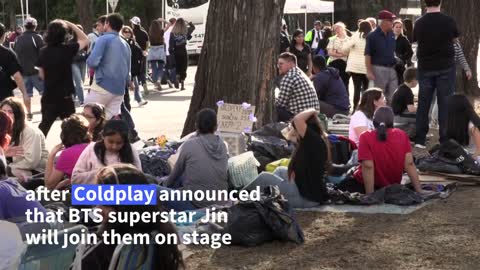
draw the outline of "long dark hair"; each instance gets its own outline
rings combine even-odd
[[[409,41],[412,42],[413,40],[413,33],[414,25],[412,20],[407,18],[403,21],[404,25],[404,33]]]
[[[55,46],[64,43],[66,40],[67,34],[68,32],[66,27],[63,22],[57,21],[51,21],[47,27],[47,34],[45,40],[47,46]]]
[[[327,152],[327,161],[325,165],[325,171],[328,171],[330,167],[331,163],[331,156],[329,140],[328,139],[325,132],[323,130],[321,125],[320,120],[317,116],[312,116],[306,121],[307,125],[307,128],[320,135],[325,143],[327,147],[326,146]],[[303,145],[304,141],[303,139],[300,139],[292,155],[291,160],[288,167],[288,173],[289,177],[292,175],[295,164],[298,162],[298,150],[301,149],[301,145]],[[296,130],[295,125],[293,121],[291,123]]]
[[[158,20],[153,20],[151,24],[149,30],[149,35],[150,43],[155,46],[156,45],[163,45],[164,43],[164,32],[160,21]]]
[[[25,119],[25,109],[24,105],[20,99],[13,97],[9,97],[5,99],[0,103],[0,108],[1,108],[5,105],[6,105],[10,106],[13,112],[14,118],[12,130],[11,134],[13,145],[17,146],[20,144],[20,140],[21,134],[25,128],[26,124]]]
[[[381,107],[375,111],[373,118],[373,123],[375,128],[377,132],[377,140],[382,141],[386,141],[387,139],[387,130],[394,127],[394,114],[391,108],[389,107]]]
[[[4,112],[0,110],[0,146],[1,148],[5,148],[9,145],[10,141],[10,134],[12,130],[12,121],[8,115]]]
[[[129,184],[134,185],[147,185],[149,184],[145,175],[136,168],[130,165],[122,164],[108,166],[99,171],[96,177],[99,185]],[[121,235],[138,233],[142,234],[147,233],[157,233],[165,235],[172,234],[176,234],[176,230],[172,223],[168,222],[155,222],[157,223],[138,221],[131,228],[128,223],[122,223],[118,222],[114,223],[103,223],[99,232],[100,236],[104,231],[109,231],[114,230]],[[153,256],[152,264],[147,267],[149,269],[158,269],[173,270],[182,269],[184,266],[182,255],[176,244],[167,244],[155,245],[155,253]],[[133,212],[142,214],[147,213],[153,214],[164,211],[158,205],[114,205],[108,206],[116,212],[131,213]],[[143,246],[144,254],[147,255],[148,246]],[[145,261],[147,256],[143,256]]]
[[[304,32],[304,31],[300,29],[298,29],[294,31],[292,37],[290,47],[291,50],[295,48],[296,43],[295,38],[300,35],[305,33]],[[304,40],[303,41],[302,45],[305,47],[306,47],[306,44]]]
[[[372,31],[372,27],[369,21],[363,20],[359,25],[359,29],[360,37],[365,39],[370,32]]]
[[[105,125],[102,132],[102,136],[103,138],[117,134],[121,136],[124,142],[123,147],[119,150],[119,156],[121,163],[133,164],[134,160],[132,147],[129,142],[128,136],[129,132],[127,124],[122,120],[108,120]],[[94,151],[97,157],[102,163],[103,165],[107,165],[105,161],[106,148],[104,140],[100,140],[94,144]]]
[[[476,128],[480,128],[480,117],[476,113],[472,105],[469,101],[465,95],[456,94],[449,97],[447,101],[448,107],[447,130],[447,136],[449,139],[453,139],[462,145],[468,145],[470,137],[469,134],[469,124],[471,121]]]
[[[381,89],[377,88],[371,88],[369,89],[368,89],[362,94],[359,106],[358,105],[358,110],[363,112],[367,117],[367,118],[372,119],[373,116],[375,111],[375,106],[374,101],[379,100],[384,92]]]
[[[92,141],[97,141],[101,139],[101,133],[104,127],[106,122],[106,118],[105,111],[103,105],[102,105],[98,103],[88,103],[83,107],[86,108],[90,108],[92,112],[92,113],[95,117],[96,121],[98,121],[97,125],[92,129],[94,130],[90,130],[92,137]]]

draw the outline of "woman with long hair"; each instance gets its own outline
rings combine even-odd
[[[149,29],[150,47],[148,53],[147,60],[152,70],[152,79],[154,84],[158,90],[161,90],[161,83],[158,81],[161,80],[163,76],[163,72],[166,62],[166,48],[164,40],[164,31],[162,26],[162,22],[158,20],[154,20],[151,24]],[[170,87],[171,83],[172,82],[168,81]]]
[[[360,95],[368,88],[369,81],[366,75],[367,74],[367,70],[365,62],[365,55],[366,37],[372,30],[370,22],[364,20],[359,23],[359,30],[353,34],[352,38],[344,45],[343,49],[344,53],[348,53],[348,58],[347,63],[346,72],[350,73],[353,81],[354,87],[353,107],[353,111],[357,110],[358,103],[360,99]]]
[[[352,178],[348,178],[339,184],[336,188],[344,191],[365,193],[368,194],[373,192],[378,189],[394,184],[401,184],[403,173],[406,171],[416,192],[422,192],[417,171],[415,166],[411,149],[411,145],[407,134],[403,131],[393,127],[394,114],[390,107],[381,107],[373,114],[373,120],[374,130],[365,131],[360,137],[360,143],[358,151],[358,159],[361,164],[354,173]]]
[[[480,118],[475,111],[472,105],[465,95],[455,94],[448,98],[447,137],[449,139],[453,139],[468,149],[468,151],[474,158],[479,159],[480,155]]]
[[[82,114],[89,122],[88,130],[92,137],[92,141],[96,142],[97,141],[102,139],[101,134],[107,120],[106,121],[105,111],[103,105],[96,103],[89,103],[84,106]]]
[[[396,41],[396,45],[395,54],[400,61],[397,60],[397,64],[395,67],[397,74],[398,81],[398,85],[400,85],[404,82],[403,77],[406,67],[411,65],[411,59],[413,55],[412,45],[411,45],[409,40],[404,36],[404,29],[403,24],[401,20],[396,20],[393,25],[393,31],[395,35]]]
[[[287,138],[298,143],[290,161],[288,168],[282,167],[277,168],[273,173],[264,172],[259,175],[256,180],[246,187],[247,190],[254,190],[257,186],[264,187],[274,185],[278,186],[281,192],[294,208],[308,208],[317,206],[327,200],[327,192],[325,178],[329,169],[331,161],[331,157],[327,135],[321,126],[318,116],[318,112],[312,109],[300,113],[295,116],[289,128]]]
[[[345,44],[351,39],[347,34],[347,32],[345,24],[341,22],[337,22],[334,26],[334,32],[337,35],[331,38],[328,44],[327,49],[329,56],[329,61],[328,65],[335,68],[339,70],[341,76],[348,93],[349,91],[349,80],[350,76],[346,71],[348,55],[348,51],[344,50]]]
[[[171,55],[174,55],[175,60],[175,64],[177,76],[181,86],[181,90],[185,90],[184,81],[187,75],[186,71],[188,66],[188,56],[187,52],[186,47],[187,42],[192,38],[192,32],[194,31],[195,27],[192,22],[189,22],[187,27],[187,24],[183,18],[178,18],[171,32],[169,42],[169,51]]]
[[[23,103],[19,98],[10,97],[0,102],[0,109],[9,116],[13,123],[10,135],[11,139],[10,145],[5,150],[5,157],[13,159],[8,165],[11,175],[15,176],[24,181],[27,177],[44,170],[47,162],[48,154],[45,143],[45,137],[41,131],[37,128],[32,126],[26,122],[26,110]]]
[[[172,270],[183,269],[184,265],[181,252],[179,250],[177,244],[173,243],[159,244],[155,243],[155,235],[162,234],[166,236],[177,234],[174,225],[170,222],[146,222],[140,221],[131,226],[127,223],[121,222],[109,222],[108,217],[109,213],[116,212],[124,214],[135,213],[142,215],[147,214],[154,215],[163,211],[160,204],[150,205],[104,205],[99,206],[104,217],[98,231],[98,235],[101,240],[104,232],[112,233],[114,231],[122,236],[128,234],[150,234],[151,243],[148,245],[136,245],[131,247],[129,253],[129,259],[128,264],[116,265],[122,269],[149,269]],[[105,167],[99,171],[94,180],[95,184],[102,185],[148,185],[149,183],[145,175],[138,169],[130,165],[123,164]],[[111,262],[116,245],[106,243],[100,240],[100,243],[85,251],[86,256],[81,259],[82,268],[87,269],[99,270],[108,269]]]
[[[80,115],[73,115],[63,121],[61,125],[61,133],[60,135],[61,143],[55,146],[50,152],[45,171],[45,186],[49,189],[64,189],[69,185],[73,170],[81,154],[91,141],[91,136],[88,130],[89,123],[86,118]],[[57,160],[56,157],[59,152],[61,152]],[[66,178],[68,180],[61,181]]]
[[[121,120],[109,120],[105,125],[102,132],[102,140],[89,144],[81,154],[72,172],[72,183],[79,184],[92,184],[94,180],[94,177],[98,171],[104,167],[111,165],[123,163],[124,164],[131,164],[141,170],[141,164],[138,153],[135,150],[130,144],[128,136],[129,132],[127,124]]]
[[[12,127],[12,121],[10,117],[4,112],[0,110],[0,158],[3,162],[4,166],[7,164],[4,151],[8,146],[10,144],[11,138],[10,133],[11,135]]]
[[[297,65],[307,76],[311,76],[313,67],[312,62],[311,50],[309,46],[305,43],[304,38],[304,33],[302,29],[298,29],[293,32],[291,43],[287,51],[293,54],[297,57]]]
[[[382,90],[378,88],[370,88],[363,93],[361,98],[360,103],[357,109],[351,117],[349,125],[349,139],[353,141],[358,145],[360,135],[365,131],[370,130],[374,128],[373,124],[372,119],[374,113],[378,108],[386,106],[386,100]]]
[[[404,34],[411,43],[413,40],[413,33],[414,25],[412,20],[408,18],[403,20],[404,28]]]

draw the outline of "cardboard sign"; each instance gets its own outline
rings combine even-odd
[[[251,106],[248,108],[243,107],[242,105],[232,104],[225,103],[218,108],[217,120],[218,124],[218,130],[222,132],[231,132],[235,133],[250,132],[252,128],[253,123],[249,117],[255,113],[255,106]]]

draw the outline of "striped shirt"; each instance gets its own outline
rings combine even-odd
[[[460,66],[465,72],[470,72],[471,70],[467,61],[464,55],[463,50],[459,42],[454,42],[455,58],[456,64]]]

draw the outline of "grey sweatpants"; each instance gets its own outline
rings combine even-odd
[[[372,69],[375,76],[374,85],[379,88],[383,90],[388,104],[390,104],[395,90],[398,88],[398,80],[396,70],[392,67],[388,67],[372,65]]]
[[[302,197],[299,191],[297,186],[294,182],[288,181],[288,171],[287,167],[279,167],[272,173],[266,172],[262,172],[252,183],[245,188],[247,190],[252,190],[259,186],[262,188],[269,186],[278,186],[282,195],[289,201],[290,205],[294,208],[309,208],[318,206],[320,204],[316,202],[310,201]]]

